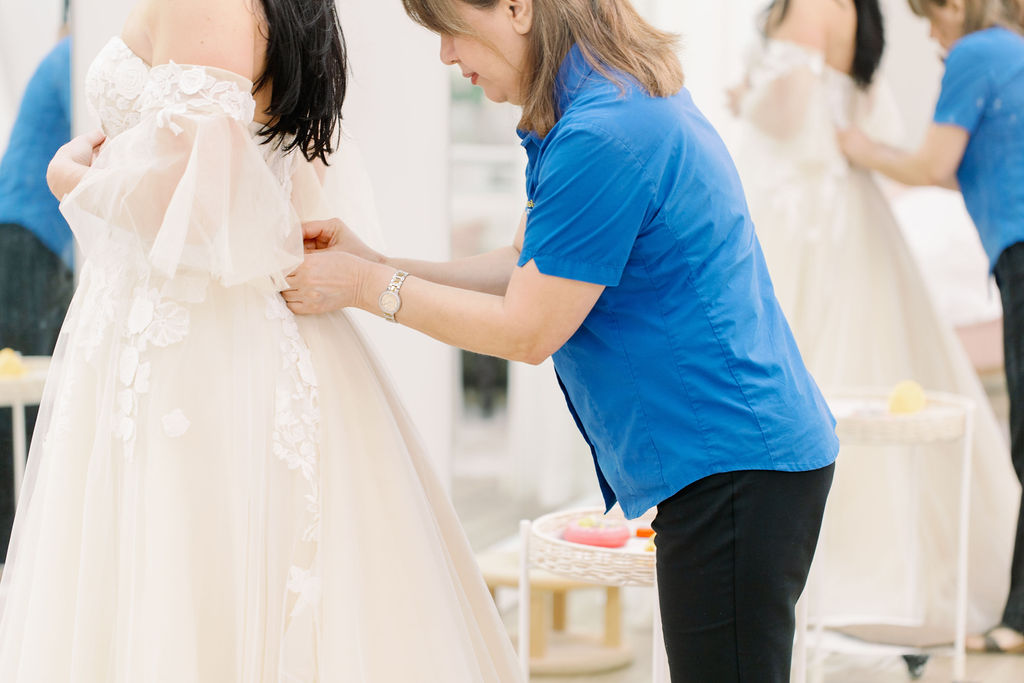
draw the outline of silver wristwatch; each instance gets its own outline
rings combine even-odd
[[[401,308],[402,304],[400,294],[400,290],[409,273],[400,270],[395,273],[386,290],[382,292],[378,300],[378,305],[383,314],[385,319],[391,322],[397,322],[395,316]]]

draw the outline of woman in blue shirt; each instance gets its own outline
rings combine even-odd
[[[913,11],[931,21],[932,35],[948,52],[939,100],[924,143],[915,152],[898,151],[870,140],[855,128],[840,134],[840,143],[852,162],[881,172],[907,185],[938,185],[961,190],[999,286],[1003,305],[1005,368],[1010,403],[1011,455],[1018,477],[1024,481],[1024,71],[1024,38],[1020,34],[1021,5],[1015,0],[909,0]],[[977,651],[1024,653],[1024,506],[1019,516],[1009,595],[1001,624],[968,640],[968,648]]]
[[[805,367],[775,298],[737,175],[723,143],[685,91],[674,38],[645,23],[626,0],[404,0],[409,16],[441,36],[441,60],[459,67],[491,100],[523,106],[520,134],[528,158],[526,214],[511,246],[475,258],[442,264],[384,257],[364,247],[337,221],[307,226],[307,237],[321,247],[292,278],[285,297],[299,314],[357,305],[464,349],[534,364],[552,356],[570,408],[592,451],[607,506],[617,502],[631,519],[657,505],[658,578],[667,648],[674,681],[789,681],[795,603],[805,584],[838,449],[831,413]]]

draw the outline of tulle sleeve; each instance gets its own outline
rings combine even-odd
[[[284,288],[284,277],[302,261],[301,227],[290,200],[290,171],[268,166],[267,145],[259,145],[251,132],[255,106],[248,79],[216,68],[170,64],[153,67],[141,97],[141,119],[137,125],[107,142],[83,180],[60,205],[87,257],[113,240],[128,241],[156,272],[171,278],[181,269],[204,271],[228,286],[247,283]]]
[[[805,129],[808,119],[816,114],[815,108],[822,90],[823,57],[803,47],[788,42],[768,40],[765,44],[759,57],[752,65],[749,72],[750,88],[742,104],[741,113],[744,119],[764,133],[780,140],[790,141]]]

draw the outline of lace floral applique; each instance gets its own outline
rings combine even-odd
[[[310,352],[300,334],[293,315],[277,293],[267,296],[266,318],[280,322],[284,336],[281,346],[281,378],[277,389],[273,435],[273,452],[290,470],[298,472],[307,484],[306,528],[303,535],[304,547],[299,549],[289,575],[288,589],[294,596],[295,603],[291,613],[293,617],[312,603],[319,592],[320,580],[316,557],[320,535],[321,507],[319,488],[319,448],[317,437],[320,421],[318,389]]]
[[[290,614],[293,617],[300,615],[307,609],[314,607],[319,601],[322,591],[322,579],[314,575],[309,571],[293,566],[289,572],[287,587],[290,592],[296,595],[295,604]]]
[[[181,342],[188,335],[190,324],[189,310],[175,301],[163,299],[158,289],[142,284],[135,289],[125,325],[125,336],[118,363],[118,380],[122,387],[117,396],[114,420],[114,434],[123,441],[125,458],[130,462],[134,457],[134,449],[137,431],[136,426],[140,396],[149,394],[152,364],[144,358],[149,345],[157,347],[165,347]],[[171,418],[170,430],[165,416],[165,432],[178,431],[174,436],[181,436],[189,426],[175,416]],[[187,422],[183,413],[179,416]]]
[[[176,135],[184,130],[172,119],[176,116],[193,113],[224,114],[244,124],[252,122],[255,112],[255,102],[250,92],[242,90],[236,82],[217,78],[204,66],[183,66],[171,62],[153,68],[139,99],[139,106],[144,116],[155,112],[158,125],[171,129]],[[238,81],[245,80],[238,76]]]
[[[188,430],[191,425],[190,421],[181,409],[176,409],[162,418],[162,424],[165,434],[171,438],[176,438],[184,435]]]
[[[90,107],[103,124],[104,131],[109,137],[113,137],[136,125],[140,119],[137,101],[143,90],[149,74],[149,66],[132,52],[120,38],[114,38],[103,49],[88,71],[85,83],[86,97]]]

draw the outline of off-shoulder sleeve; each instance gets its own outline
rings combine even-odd
[[[744,99],[741,109],[741,116],[755,127],[770,136],[791,143],[807,126],[808,120],[820,112],[825,101],[822,95],[823,87],[824,60],[823,56],[805,47],[784,41],[768,40],[765,45],[759,58],[752,66],[749,74],[750,88]]]
[[[108,141],[82,181],[60,205],[87,257],[112,239],[129,240],[157,272],[171,278],[181,269],[205,271],[229,287],[247,282],[285,288],[284,276],[302,261],[301,228],[290,199],[286,176],[276,172],[267,164],[266,147],[259,145],[250,132],[255,106],[251,93],[252,83],[237,74],[207,67],[170,64],[154,67],[141,96],[141,118],[139,124]]]

